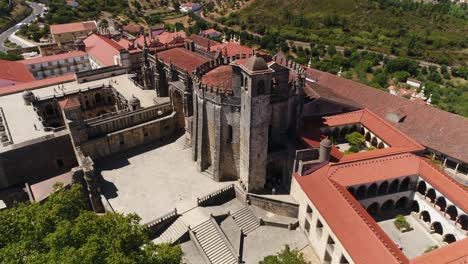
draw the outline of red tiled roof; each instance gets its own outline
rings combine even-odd
[[[404,120],[398,123],[391,124],[420,143],[430,148],[443,153],[461,161],[468,162],[468,140],[460,140],[460,135],[468,135],[468,118],[467,118],[438,109],[434,107],[415,103],[411,101],[368,86],[327,73],[309,68],[305,68],[307,77],[313,79],[317,80],[317,82],[306,82],[311,89],[318,91],[326,91],[323,95],[319,92],[320,96],[328,97],[327,92],[330,91],[342,97],[355,102],[364,108],[368,108],[382,118],[396,111],[404,112],[405,116]]]
[[[294,174],[294,178],[299,184],[304,192],[313,203],[351,257],[355,263],[415,263],[419,264],[432,263],[436,264],[449,263],[460,263],[451,261],[462,259],[466,260],[467,253],[467,238],[436,250],[432,253],[418,257],[411,261],[402,253],[360,204],[345,188],[346,186],[414,175],[419,175],[450,200],[464,211],[468,210],[468,191],[443,172],[435,168],[429,161],[413,154],[402,154],[348,163],[331,163],[305,176]]]
[[[408,259],[403,254],[372,218],[368,214],[360,204],[346,191],[327,177],[331,165],[328,165],[307,176],[302,176],[295,174],[294,176],[304,192],[313,203],[335,235],[351,257],[354,263],[370,263],[387,264],[408,263]]]
[[[359,123],[361,124],[371,131],[378,137],[390,146],[393,147],[399,147],[406,148],[411,147],[415,149],[423,150],[425,148],[419,144],[415,141],[378,116],[371,111],[367,109],[356,111],[332,116],[323,118],[325,119],[325,124],[329,126],[338,126],[342,125]]]
[[[94,58],[103,66],[111,66],[115,65],[114,57],[119,54],[119,51],[126,49],[118,43],[106,37],[96,34],[92,34],[87,37],[83,41],[86,47],[87,53]]]
[[[203,31],[202,30],[202,35],[208,35],[215,34],[220,35],[222,34],[218,31],[214,29],[208,29]]]
[[[204,63],[209,61],[209,59],[202,56],[196,53],[187,50],[183,48],[175,48],[167,50],[158,53],[157,56],[160,59],[166,64],[171,63],[181,69],[189,72],[190,73],[198,67]]]
[[[172,44],[176,39],[176,42],[181,41],[181,40],[186,38],[186,33],[183,31],[173,32],[169,32],[165,31],[152,39],[148,37],[146,37],[147,39],[146,40],[148,44],[149,45],[151,41],[155,41],[156,42],[164,45],[168,44]],[[139,47],[143,47],[144,45],[144,37],[145,36],[141,35],[136,39],[136,42]]]
[[[221,44],[221,43],[218,42],[205,37],[194,34],[193,33],[190,37],[190,39],[196,44],[206,49],[204,50],[207,50],[209,46],[211,51],[211,47]]]
[[[64,99],[62,100],[58,103],[61,109],[66,109],[80,107],[81,104],[80,104],[79,100],[73,97],[74,98],[70,98]]]
[[[468,263],[468,238],[455,242],[438,249],[417,257],[412,260],[410,264],[437,264],[441,263],[448,264],[463,264]]]
[[[31,82],[27,82],[15,85],[12,85],[0,88],[0,96],[21,92],[27,90],[32,90],[41,88],[56,84],[59,84],[74,81],[75,79],[75,74],[71,73],[64,75],[45,79],[32,81]]]
[[[122,27],[123,30],[127,32],[138,33],[141,31],[142,27],[143,26],[137,25],[126,25]]]
[[[81,51],[70,51],[72,52],[63,53],[49,56],[45,56],[36,58],[18,61],[26,65],[36,64],[46,62],[53,61],[57,61],[63,59],[78,57],[85,56],[86,54],[85,52]]]
[[[13,81],[13,83],[17,83],[33,81],[36,79],[33,76],[24,64],[20,62],[14,61],[0,60],[0,80],[4,80]]]
[[[229,57],[237,55],[242,54],[246,55],[253,54],[254,50],[254,49],[251,48],[246,46],[231,42],[228,43],[222,43],[217,45],[213,45],[211,48],[212,53],[213,52],[217,52],[215,51],[220,50],[223,56],[227,56]]]
[[[80,22],[63,24],[50,25],[50,32],[53,34],[59,34],[72,32],[85,31],[87,30],[92,31],[97,29],[96,22],[94,21],[88,21],[84,22]]]
[[[228,65],[222,65],[212,70],[205,74],[202,78],[202,83],[206,85],[215,87],[220,88],[224,90],[231,90],[232,88],[232,66]]]

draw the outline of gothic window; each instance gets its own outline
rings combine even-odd
[[[257,84],[257,95],[263,95],[265,92],[265,82],[264,80],[260,80]]]

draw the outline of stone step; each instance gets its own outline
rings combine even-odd
[[[240,229],[242,229],[245,234],[251,232],[260,226],[258,219],[248,207],[243,207],[237,211],[232,214],[232,216],[235,222],[236,222]]]
[[[157,238],[154,241],[155,244],[167,243],[171,243],[177,240],[185,234],[188,230],[187,226],[185,224],[180,217],[175,222],[170,225],[168,229],[167,229]]]
[[[237,263],[237,259],[226,244],[222,237],[223,234],[220,234],[218,230],[214,225],[214,223],[210,220],[209,220],[199,225],[192,230],[200,245],[208,258],[212,264],[233,264]]]

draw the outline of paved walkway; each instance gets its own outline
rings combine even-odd
[[[142,147],[124,154],[112,157],[104,161],[97,162],[96,167],[105,180],[103,190],[106,197],[115,211],[125,213],[136,213],[141,217],[143,223],[150,221],[169,212],[175,208],[181,213],[196,206],[196,198],[203,196],[231,184],[233,182],[215,182],[206,175],[197,171],[196,165],[191,159],[191,149],[182,149],[183,137],[180,137],[174,142],[159,147],[155,144]]]
[[[393,223],[394,219],[391,219],[379,222],[378,223],[387,234],[395,243],[399,244],[403,248],[403,252],[407,257],[411,259],[417,256],[422,255],[427,248],[434,245],[438,245],[437,241],[422,227],[412,215],[405,216],[407,220],[410,224],[413,230],[408,232],[403,233],[398,230]]]

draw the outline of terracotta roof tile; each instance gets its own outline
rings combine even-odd
[[[391,124],[420,143],[430,148],[446,154],[461,161],[468,162],[468,140],[460,140],[460,135],[468,135],[468,118],[467,118],[444,111],[431,106],[418,104],[411,101],[368,86],[327,73],[305,67],[306,73],[308,78],[317,79],[315,83],[309,82],[308,84],[312,89],[320,91],[327,90],[358,103],[361,107],[370,109],[382,118],[386,118],[387,114],[391,113],[398,109],[405,112],[406,116],[402,122]],[[327,98],[327,93],[322,95]]]
[[[231,90],[232,88],[232,66],[228,65],[222,65],[212,70],[205,74],[202,78],[202,83],[206,85],[215,87],[220,88],[224,90]]]
[[[80,51],[70,51],[72,52],[63,53],[54,55],[38,57],[36,58],[29,59],[18,61],[26,65],[36,64],[46,62],[56,61],[65,59],[69,58],[73,58],[77,57],[86,56],[86,52]]]
[[[220,43],[218,42],[205,37],[194,34],[193,33],[190,37],[190,38],[195,44],[200,46],[207,50],[209,46],[210,48],[211,50],[211,47],[219,45]]]
[[[156,53],[157,57],[162,60],[166,65],[171,63],[181,69],[187,71],[191,74],[196,68],[204,63],[209,61],[209,59],[202,56],[196,53],[187,50],[183,48],[175,48]]]
[[[82,106],[81,105],[78,99],[73,97],[71,98],[64,99],[60,101],[58,103],[61,109],[67,109],[74,108]]]
[[[84,22],[78,22],[74,23],[60,24],[50,25],[50,32],[53,34],[58,34],[74,32],[89,30],[92,31],[97,29],[97,26],[95,21],[88,21]]]
[[[9,84],[13,84],[25,82],[34,81],[35,79],[28,69],[23,63],[15,61],[0,60],[0,80],[3,80],[12,81],[7,83]],[[0,87],[2,86],[1,84]]]
[[[116,64],[114,58],[118,55],[120,50],[126,50],[123,46],[109,38],[96,34],[92,34],[87,37],[83,41],[86,47],[87,53],[94,58],[103,66],[112,66]]]
[[[228,43],[222,43],[217,45],[213,45],[211,48],[211,52],[215,52],[219,50],[222,54],[224,56],[232,57],[233,56],[242,54],[246,55],[250,55],[254,53],[254,49],[251,48],[246,46],[231,42]]]
[[[0,88],[0,96],[21,92],[27,90],[33,90],[52,85],[57,84],[74,81],[75,79],[75,74],[70,73],[64,75],[45,79],[32,81],[31,82],[27,82],[15,85],[12,85]]]

